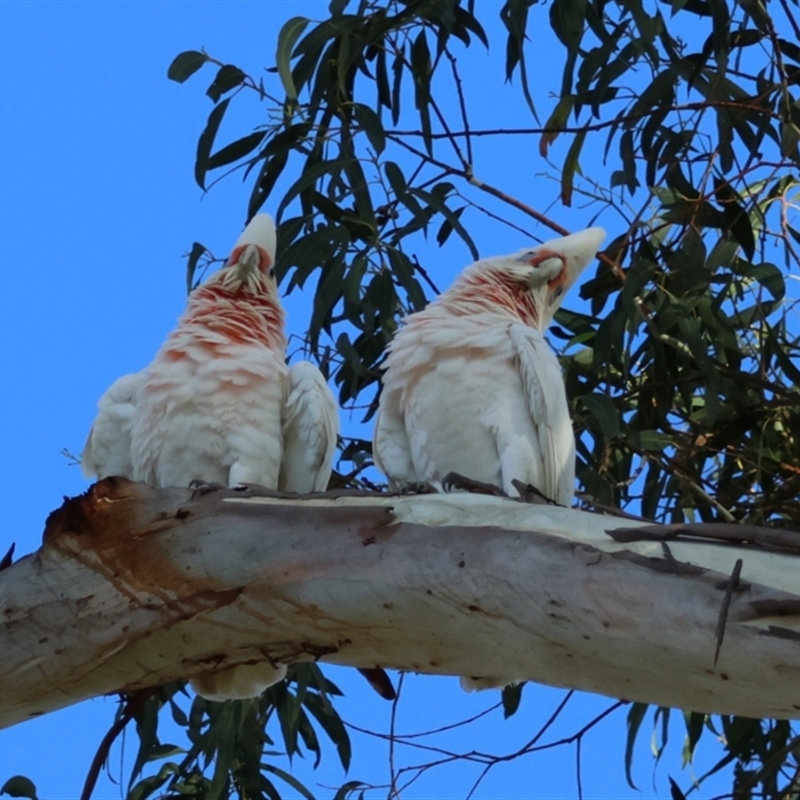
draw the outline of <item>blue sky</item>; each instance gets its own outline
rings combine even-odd
[[[60,453],[63,447],[79,455],[101,394],[116,377],[147,365],[185,303],[185,254],[195,239],[224,255],[242,228],[248,191],[234,175],[204,197],[192,179],[195,144],[212,104],[204,95],[211,72],[182,86],[166,80],[166,68],[180,50],[202,48],[253,73],[272,63],[277,32],[290,15],[325,16],[327,3],[273,0],[261,2],[38,3],[1,2],[0,180],[4,200],[0,240],[4,262],[2,305],[3,438],[2,479],[5,496],[0,554],[15,540],[18,556],[38,548],[46,514],[88,486],[77,469]],[[94,750],[113,717],[115,700],[98,698],[0,733],[0,784],[13,773],[26,774],[36,782],[42,799],[77,797]],[[565,747],[496,767],[483,783],[477,797],[575,797],[575,748]],[[537,139],[479,143],[478,174],[545,212],[556,190],[537,154]],[[497,694],[464,695],[455,679],[408,677],[399,724],[404,732],[445,725],[494,704]],[[528,685],[520,713],[506,723],[499,712],[447,738],[450,748],[510,752],[530,738],[563,696],[561,691]],[[625,783],[623,767],[625,715],[622,711],[589,735],[583,746],[583,784],[586,797],[635,796]],[[484,119],[532,122],[515,87],[502,87],[501,39],[496,38],[495,52],[487,57],[477,46],[465,72]],[[348,694],[339,707],[345,718],[365,727],[387,731],[389,708],[350,670],[330,669],[329,674]],[[680,772],[681,724],[673,725],[671,745],[652,783],[648,722],[644,725],[634,773],[643,795],[669,796],[667,773],[687,784],[688,772]],[[405,797],[463,796],[480,770],[460,765],[429,771]],[[354,737],[355,759],[347,778],[381,782],[386,774],[386,744],[369,737]],[[612,701],[582,694],[571,701],[552,738],[569,735]],[[430,250],[429,269],[441,287],[471,259],[454,237],[443,251]],[[473,219],[476,242],[484,255],[508,252],[524,245],[523,237]],[[297,762],[294,771],[308,785],[338,786],[345,779],[329,750],[318,773]],[[546,88],[558,85],[558,71],[549,68],[556,56],[540,50],[534,68],[536,98],[549,110]],[[590,225],[591,211],[551,209],[553,217],[570,229]],[[231,114],[231,136],[250,130],[255,107],[244,103]],[[291,328],[301,332],[309,309],[309,297],[293,296],[289,304]],[[125,754],[115,747],[111,773],[119,777],[121,758],[129,767],[136,753],[130,733]],[[477,7],[494,34],[499,1],[483,0]],[[120,789],[103,776],[95,797],[120,797]],[[706,742],[705,761],[717,752]],[[417,755],[402,755],[411,764]],[[725,778],[715,788],[730,786]]]

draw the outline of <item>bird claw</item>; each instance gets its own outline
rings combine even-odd
[[[403,495],[432,494],[439,493],[437,488],[427,481],[412,481],[400,485],[398,489],[399,494]]]
[[[511,484],[516,489],[519,494],[519,500],[532,504],[560,505],[555,501],[547,496],[531,484],[524,483],[516,479],[512,479]]]
[[[503,497],[509,496],[503,490],[495,485],[475,480],[455,472],[448,472],[442,479],[441,483],[443,491],[447,493],[457,490]]]
[[[209,482],[199,479],[194,479],[189,484],[189,488],[193,491],[191,499],[208,494],[229,488],[226,485],[218,482]]]

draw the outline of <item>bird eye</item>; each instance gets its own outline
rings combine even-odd
[[[560,297],[563,293],[563,288],[564,287],[558,286],[554,292],[554,299],[556,299]]]
[[[275,277],[275,269],[274,267],[270,267],[269,271],[268,269],[268,274],[269,278],[274,279]]]

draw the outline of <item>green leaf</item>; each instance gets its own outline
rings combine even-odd
[[[671,709],[668,707],[660,707],[655,711],[653,733],[651,744],[651,750],[655,758],[656,766],[661,758],[668,742],[669,730],[669,722]],[[661,721],[661,743],[659,747],[657,737],[658,731],[658,724],[659,718]]]
[[[671,800],[687,800],[685,795],[680,789],[675,781],[669,776],[670,790]]]
[[[545,124],[545,129],[541,136],[539,150],[541,156],[546,159],[550,143],[555,141],[561,130],[566,124],[570,114],[574,108],[575,100],[574,95],[567,95],[561,98]]]
[[[128,792],[126,800],[144,800],[152,795],[153,792],[160,788],[173,776],[181,774],[180,768],[175,764],[168,763],[163,765],[157,774],[147,777],[138,783]]]
[[[182,52],[173,60],[168,69],[167,76],[169,79],[179,83],[183,83],[203,66],[208,59],[204,53],[191,50]]]
[[[387,252],[393,273],[407,293],[409,303],[413,311],[421,310],[428,304],[421,286],[414,276],[414,266],[406,254],[394,248],[389,248]]]
[[[188,257],[186,277],[187,295],[195,288],[195,282],[194,278],[199,260],[207,250],[200,242],[194,242]]]
[[[590,414],[595,418],[599,425],[604,438],[606,442],[618,435],[620,423],[619,412],[611,399],[607,394],[596,394],[581,395],[580,401]]]
[[[782,271],[775,265],[767,262],[751,266],[747,272],[747,277],[756,279],[759,283],[767,289],[776,301],[780,301],[784,298],[786,291],[786,285]]]
[[[471,236],[460,222],[458,217],[446,204],[442,195],[446,195],[452,187],[446,183],[440,183],[435,186],[431,192],[416,188],[409,189],[411,193],[429,204],[432,209],[444,216],[468,247],[474,260],[478,261],[480,257],[479,252]]]
[[[349,768],[351,757],[351,746],[349,736],[341,719],[328,703],[326,708],[327,699],[323,700],[320,695],[308,694],[305,701],[305,705],[313,715],[331,740],[336,746],[341,763],[346,772]]]
[[[220,800],[229,781],[229,772],[232,767],[234,759],[234,752],[238,734],[242,724],[242,713],[244,704],[249,701],[230,701],[225,703],[215,726],[215,732],[217,748],[213,777],[205,800]]]
[[[739,243],[748,259],[752,260],[754,256],[756,243],[754,234],[749,217],[745,209],[733,200],[729,200],[723,204],[723,211],[725,218],[730,230],[734,237]]]
[[[429,155],[433,153],[433,145],[429,106],[431,101],[430,90],[430,84],[432,69],[430,55],[424,28],[423,28],[412,45],[411,52],[411,65],[415,89],[415,106],[419,112],[424,144]]]
[[[269,763],[262,763],[261,768],[275,775],[290,786],[301,796],[309,800],[315,800],[314,795],[299,781],[289,773]]]
[[[246,76],[242,70],[233,65],[228,64],[222,66],[218,71],[214,81],[209,87],[206,93],[209,98],[214,102],[218,102],[221,96],[232,89],[242,84]]]
[[[354,114],[359,125],[365,132],[373,148],[379,156],[385,148],[386,139],[379,115],[368,106],[356,102],[353,106]]]
[[[436,236],[436,240],[440,247],[443,246],[449,237],[453,230],[453,226],[449,220],[445,218]],[[466,207],[462,207],[452,211],[456,218],[460,218],[461,215]]]
[[[247,155],[257,148],[267,135],[267,131],[256,131],[227,145],[208,158],[207,165],[207,170],[209,171],[231,163],[240,159]]]
[[[489,42],[484,29],[474,15],[457,5],[456,5],[453,10],[458,22],[462,24],[465,28],[474,33],[484,46],[489,50]]]
[[[159,745],[157,734],[159,699],[155,693],[146,700],[136,715],[136,728],[139,739],[139,749],[131,773],[129,783],[129,789],[133,782],[140,774],[145,765],[150,759],[151,750]]]
[[[529,0],[507,0],[500,12],[500,16],[508,32],[506,47],[506,80],[510,81],[517,66],[520,65],[520,73],[523,95],[532,114],[538,123],[538,117],[529,88],[526,64],[525,60],[524,47],[529,6]]]
[[[786,121],[781,126],[781,154],[787,158],[792,157],[796,150],[797,146],[800,141],[800,128],[791,121]]]
[[[396,163],[388,161],[384,164],[384,171],[394,193],[398,197],[407,193],[407,184],[402,171]]]
[[[317,180],[326,175],[332,176],[338,174],[342,169],[346,168],[351,159],[347,158],[334,159],[336,160],[318,162],[306,168],[299,179],[291,186],[282,199],[275,215],[279,220],[283,212],[296,197],[315,184]]]
[[[579,158],[586,136],[585,130],[576,134],[570,147],[562,169],[561,193],[562,203],[567,207],[571,206],[571,202],[573,189],[574,176],[576,172],[580,172],[579,162]]]
[[[800,47],[797,43],[793,43],[784,39],[778,39],[778,44],[784,56],[787,56],[800,65]]]
[[[357,790],[361,788],[365,789],[370,788],[369,785],[359,781],[348,781],[339,788],[334,796],[333,800],[347,800]]]
[[[516,713],[520,705],[523,690],[525,682],[505,686],[502,690],[501,696],[503,708],[504,718],[507,719]]]
[[[631,707],[627,717],[627,732],[625,754],[625,770],[626,780],[631,789],[638,790],[632,779],[631,772],[632,767],[633,751],[637,735],[640,727],[648,708],[647,704],[638,702],[634,702]]]
[[[279,76],[285,92],[289,100],[296,101],[298,96],[294,82],[290,65],[293,47],[309,22],[308,18],[300,17],[293,17],[284,24],[279,34],[276,55],[276,64]]]
[[[636,161],[637,155],[634,148],[633,141],[633,132],[629,130],[624,132],[620,139],[620,156],[622,161],[624,178],[624,184],[632,196],[639,184],[636,174]]]
[[[564,46],[571,52],[577,51],[583,32],[587,4],[586,0],[553,0],[550,9],[550,23],[554,32]]]
[[[684,766],[692,762],[693,757],[696,746],[702,734],[705,718],[703,714],[686,711],[684,715],[687,733],[684,745],[683,760]]]
[[[227,98],[214,107],[209,116],[206,126],[198,140],[195,164],[195,179],[200,188],[205,190],[205,177],[209,168],[208,164],[212,148],[219,128],[231,98]]]
[[[28,798],[31,800],[38,800],[37,797],[35,784],[28,778],[19,774],[8,779],[0,789],[0,794],[7,794],[12,797],[19,798]]]
[[[391,91],[389,85],[386,61],[386,51],[382,47],[378,52],[376,63],[376,76],[375,78],[379,105],[391,110],[392,106]]]
[[[282,173],[288,161],[289,154],[286,150],[266,159],[255,183],[251,195],[248,208],[248,217],[252,218],[261,208],[268,198],[275,184]]]
[[[391,104],[392,120],[394,125],[397,125],[400,115],[400,105],[402,78],[404,70],[405,58],[405,45],[398,50],[392,64],[392,70],[393,74]]]

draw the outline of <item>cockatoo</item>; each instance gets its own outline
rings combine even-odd
[[[575,477],[575,443],[561,368],[543,335],[565,295],[594,256],[605,236],[603,228],[592,228],[509,255],[483,259],[466,268],[451,287],[420,312],[408,316],[390,344],[372,447],[375,463],[396,489],[415,482],[428,482],[441,489],[443,479],[450,471],[500,488],[510,495],[518,495],[512,479],[531,485],[562,506],[572,503]],[[499,688],[519,681],[513,676],[476,676],[460,678],[464,690]]]
[[[467,267],[450,287],[424,309],[407,317],[389,346],[373,443],[374,462],[396,488],[415,482],[428,482],[441,489],[442,479],[451,471],[501,488],[510,495],[517,495],[512,479],[531,485],[558,504],[570,505],[574,493],[575,440],[559,361],[543,336],[566,293],[593,258],[606,234],[602,228],[593,228],[509,255],[483,259]],[[499,688],[518,681],[511,675],[461,678],[465,690]]]
[[[188,486],[195,483],[253,484],[302,493],[325,490],[330,476],[339,427],[338,406],[320,371],[309,362],[285,365],[284,313],[278,294],[274,270],[276,231],[270,215],[256,215],[244,229],[224,267],[191,293],[185,312],[147,369],[118,379],[103,396],[81,459],[85,476],[122,476],[157,487]],[[215,700],[257,696],[263,689],[283,678],[287,667],[260,662],[210,673],[191,680],[196,692]]]
[[[566,293],[594,256],[606,233],[602,228],[593,228],[509,255],[483,259],[467,267],[450,287],[424,309],[407,317],[390,344],[372,447],[375,463],[395,487],[416,482],[428,482],[441,489],[442,478],[452,471],[473,480],[495,485],[511,495],[518,494],[511,481],[515,479],[531,485],[558,504],[570,505],[574,492],[575,442],[559,361],[543,336]]]

